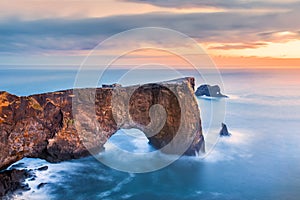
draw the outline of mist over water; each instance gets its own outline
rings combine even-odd
[[[224,94],[229,95],[229,99],[216,100],[204,98],[197,98],[201,112],[204,135],[208,132],[217,134],[221,127],[219,123],[211,124],[211,106],[218,106],[222,101],[226,101],[226,113],[225,122],[233,136],[219,138],[216,145],[212,142],[215,148],[203,159],[196,157],[183,157],[165,168],[150,173],[138,174],[121,172],[110,168],[102,164],[93,157],[89,157],[55,164],[51,164],[39,159],[24,159],[18,162],[24,164],[20,167],[35,168],[45,165],[49,166],[49,170],[37,172],[37,179],[28,182],[32,190],[15,195],[15,199],[101,199],[105,200],[125,199],[140,200],[167,199],[178,200],[217,199],[224,200],[255,199],[259,200],[272,199],[283,199],[298,200],[300,196],[300,150],[299,146],[300,136],[300,89],[299,70],[221,70],[224,86]],[[5,90],[16,95],[25,95],[58,90],[72,88],[75,80],[76,71],[68,70],[0,70],[0,90]],[[146,152],[155,150],[148,143],[147,139],[138,131],[132,130],[132,133],[122,134],[122,130],[111,138],[110,142],[119,147],[134,152]],[[161,70],[147,73],[159,80],[166,80],[180,77],[180,75],[189,76],[195,76],[197,86],[203,83],[203,79],[196,73],[188,70],[180,71],[180,73]],[[121,77],[123,72],[119,70],[108,71],[99,84],[113,83]],[[136,83],[143,83],[148,81],[141,75],[136,78]],[[105,155],[113,155],[113,150],[107,145]],[[123,83],[133,84],[132,80],[124,78]],[[37,190],[37,185],[41,183],[48,183],[43,187]],[[128,160],[127,164],[135,166],[134,160]],[[143,74],[144,72],[134,72]]]

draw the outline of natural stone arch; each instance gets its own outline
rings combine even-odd
[[[99,152],[110,136],[114,134],[120,128],[137,128],[143,131],[149,139],[152,145],[166,153],[178,153],[186,147],[185,155],[194,155],[199,151],[204,149],[204,142],[201,125],[200,112],[194,94],[194,78],[186,78],[153,84],[140,85],[125,87],[118,86],[93,89],[84,89],[66,90],[55,92],[33,95],[26,97],[20,97],[4,92],[0,92],[0,170],[25,157],[33,157],[46,159],[47,161],[54,162],[82,157]],[[148,128],[149,116],[144,117],[145,113],[150,112],[153,105],[161,105],[168,115],[162,129],[155,135],[150,131],[155,129]],[[74,113],[72,107],[76,97],[78,106]],[[92,99],[95,106],[90,107],[85,104]],[[144,110],[140,110],[138,103],[147,105]],[[174,143],[173,139],[177,132],[182,132]],[[158,125],[152,116],[152,125]],[[115,94],[119,98],[112,98]],[[179,108],[176,100],[180,103]],[[129,104],[123,103],[128,101]],[[139,112],[143,114],[135,114]]]

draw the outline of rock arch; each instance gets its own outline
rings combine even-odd
[[[66,90],[22,97],[15,96],[6,92],[0,92],[0,170],[25,157],[43,158],[51,162],[55,162],[82,157],[101,151],[103,146],[108,139],[112,135],[119,129],[137,128],[143,131],[152,145],[166,153],[180,153],[184,149],[184,155],[195,155],[200,151],[204,151],[204,140],[201,127],[200,112],[194,94],[194,78],[189,77],[170,81],[125,87],[118,85],[93,89],[84,89]],[[94,100],[94,107],[86,106],[90,99]],[[74,105],[79,105],[74,110]],[[74,98],[78,99],[74,104]]]

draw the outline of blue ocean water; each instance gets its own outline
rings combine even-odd
[[[32,190],[16,194],[13,199],[102,199],[113,200],[117,199],[146,200],[160,199],[185,200],[211,199],[230,200],[249,199],[253,200],[280,199],[298,200],[300,196],[300,83],[299,75],[300,70],[221,70],[224,93],[231,97],[223,100],[197,98],[200,109],[205,133],[211,126],[211,106],[218,106],[226,104],[225,119],[217,119],[225,121],[232,135],[228,138],[220,138],[214,147],[204,159],[196,157],[183,157],[165,168],[152,172],[139,174],[122,172],[105,166],[93,157],[89,157],[55,164],[51,164],[39,159],[26,158],[20,161],[28,168],[34,168],[45,165],[49,166],[48,171],[38,171],[36,181],[28,181]],[[0,90],[5,90],[16,95],[26,95],[63,89],[72,88],[76,79],[77,70],[52,70],[0,69]],[[161,70],[136,71],[126,79],[125,70],[110,70],[100,79],[99,84],[116,82],[121,79],[122,84],[144,83],[149,81],[166,80],[183,76],[195,76],[197,85],[203,84],[205,80],[199,74],[194,71],[185,70],[173,72]],[[128,150],[146,152],[154,150],[148,145],[146,138],[140,133],[133,130],[133,135],[125,136],[121,130],[109,140],[113,143]],[[37,189],[38,183],[49,183],[41,189]],[[113,153],[108,146],[105,154]],[[134,160],[129,160],[128,165],[135,165]],[[91,70],[87,77],[97,74]],[[207,78],[208,82],[213,85],[213,79]],[[94,86],[87,81],[86,86]],[[211,130],[217,132],[216,127]],[[211,75],[207,74],[206,78]]]

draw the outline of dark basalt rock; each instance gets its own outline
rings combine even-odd
[[[21,162],[16,164],[15,164],[10,167],[10,169],[15,169],[22,168],[26,168],[25,164],[24,166],[25,163]]]
[[[42,188],[49,183],[40,183],[37,187],[37,189],[41,189]]]
[[[36,170],[40,171],[44,171],[48,170],[48,166],[42,166],[44,167],[40,167]]]
[[[102,88],[110,88],[121,87],[121,85],[119,84],[114,84],[108,85],[106,84],[102,84]]]
[[[137,128],[144,132],[151,145],[165,153],[176,154],[182,153],[178,151],[188,144],[185,155],[194,155],[199,151],[204,151],[204,140],[201,127],[200,112],[194,94],[194,78],[187,78],[151,84],[122,87],[118,85],[100,88],[66,90],[22,97],[15,96],[6,92],[0,92],[0,170],[25,157],[41,158],[51,162],[56,162],[88,156],[90,152],[97,153],[103,150],[103,146],[109,138],[119,129]],[[158,104],[165,108],[166,118],[164,122],[160,112],[151,113],[151,107]],[[172,143],[169,148],[164,148],[176,135],[179,131],[184,134],[179,135],[176,143]],[[160,131],[153,134],[153,130],[161,124]],[[93,98],[92,106],[87,106]],[[80,115],[80,118],[73,117]],[[76,108],[72,108],[75,103]]]
[[[31,177],[33,178],[28,179],[28,181],[35,181],[36,179],[36,177]]]
[[[25,179],[26,179],[32,176],[32,174],[27,170],[21,170],[13,169],[11,170],[6,170],[1,172],[0,175],[0,198],[10,194],[11,193],[16,190],[30,190],[28,184],[24,184]]]
[[[198,87],[195,93],[196,96],[200,96],[217,97],[223,97],[227,98],[228,96],[222,94],[220,90],[220,87],[217,85],[212,86],[205,84],[206,85],[202,85]]]
[[[230,134],[227,128],[226,124],[222,123],[222,127],[219,134],[221,135],[219,136],[231,136],[231,132]]]

